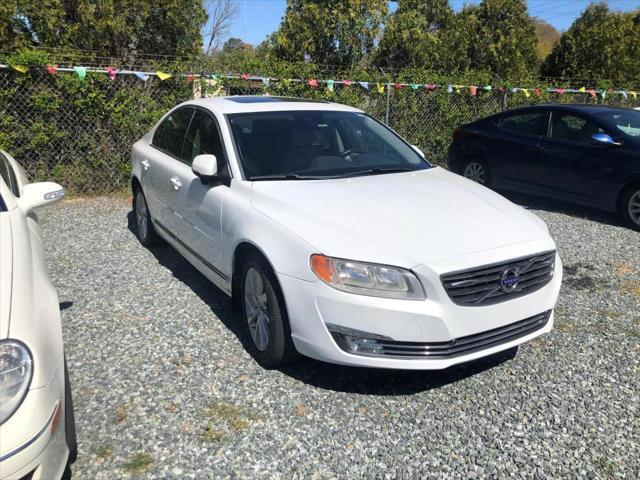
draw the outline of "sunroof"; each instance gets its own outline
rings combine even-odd
[[[263,103],[284,102],[327,103],[327,102],[320,100],[315,100],[291,97],[265,96],[234,96],[232,97],[226,97],[227,100],[232,101],[238,103],[248,104],[253,103]]]

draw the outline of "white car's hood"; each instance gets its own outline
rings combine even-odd
[[[435,168],[416,172],[367,176],[341,179],[298,181],[255,181],[252,188],[252,206],[282,225],[326,255],[357,260],[408,267],[548,237],[548,232],[544,223],[525,210],[492,191],[441,168]]]
[[[8,213],[4,213],[0,215],[0,340],[8,336],[12,282],[13,258],[13,249],[12,234],[10,218]]]

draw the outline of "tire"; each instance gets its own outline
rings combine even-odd
[[[248,343],[250,352],[255,359],[266,368],[273,368],[291,363],[298,356],[291,338],[291,332],[284,298],[274,273],[266,261],[258,255],[250,255],[244,263],[241,275],[241,297],[242,315],[247,327],[250,339]]]
[[[640,183],[637,183],[626,189],[622,197],[620,208],[620,215],[627,226],[635,230],[640,231]]]
[[[135,188],[133,194],[133,204],[132,204],[136,228],[136,235],[141,244],[146,247],[150,247],[161,243],[161,240],[154,228],[144,193],[141,188]]]
[[[77,458],[77,442],[75,420],[73,405],[72,394],[66,360],[65,357],[64,364],[65,386],[65,433],[66,441],[69,451],[68,464],[71,464],[75,462]]]
[[[471,158],[463,161],[460,167],[459,171],[462,176],[491,189],[491,172],[486,162],[476,158]]]

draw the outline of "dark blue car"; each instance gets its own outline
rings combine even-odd
[[[490,188],[549,197],[617,213],[632,228],[640,231],[640,110],[593,105],[540,105],[500,113],[459,127],[454,133],[449,152],[449,166],[451,170]]]

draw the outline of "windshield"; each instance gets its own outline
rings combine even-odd
[[[227,115],[235,141],[238,153],[246,178],[250,180],[307,179],[320,179],[421,170],[430,168],[429,164],[411,147],[385,126],[365,114],[353,112],[317,111],[284,111]]]
[[[608,110],[606,111],[597,113],[596,116],[611,129],[614,134],[623,134],[632,137],[636,139],[640,139],[640,111],[630,110]]]

